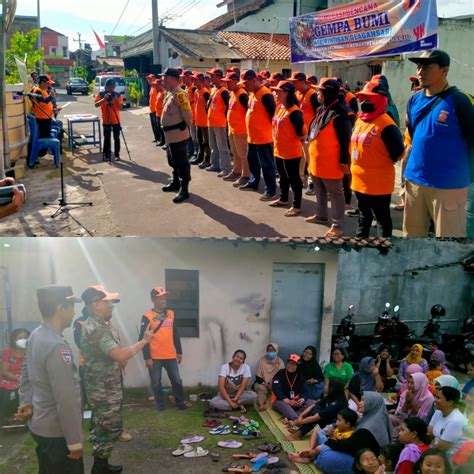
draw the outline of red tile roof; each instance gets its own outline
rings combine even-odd
[[[267,33],[256,33],[238,32],[222,31],[217,34],[230,43],[246,57],[250,59],[255,59],[266,60],[270,53],[270,60],[277,61],[290,61],[290,42],[289,35],[281,34],[276,34],[272,35]]]

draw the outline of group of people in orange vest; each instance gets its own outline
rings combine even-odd
[[[383,237],[392,237],[392,225],[390,204],[395,182],[395,163],[404,156],[404,143],[399,127],[387,111],[389,97],[388,84],[384,76],[374,76],[356,95],[348,91],[340,79],[308,76],[301,72],[295,72],[286,80],[281,73],[246,71],[233,67],[225,71],[215,67],[204,74],[198,71],[180,70],[183,89],[187,92],[193,113],[194,125],[191,131],[190,163],[216,175],[242,191],[257,191],[263,175],[264,192],[259,198],[271,206],[285,208],[284,216],[291,217],[300,215],[303,189],[306,180],[306,194],[316,195],[315,213],[304,220],[309,223],[327,224],[329,228],[326,235],[330,237],[342,237],[344,217],[348,213],[359,217],[357,236],[368,237],[374,217],[381,227]],[[157,145],[166,146],[159,126],[165,92],[161,80],[149,74],[151,119]],[[350,207],[353,191],[357,199],[357,208]],[[277,197],[276,180],[279,176],[280,193]],[[327,207],[329,199],[331,204],[330,214]]]

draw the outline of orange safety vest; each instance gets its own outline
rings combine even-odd
[[[357,97],[351,92],[349,90],[345,95],[345,100],[347,107],[351,108],[350,107],[350,103],[352,100],[353,99]]]
[[[245,121],[247,111],[240,102],[240,96],[248,92],[243,88],[239,88],[236,92],[231,92],[229,104],[228,117],[229,130],[230,134],[237,135],[246,135],[247,133]]]
[[[34,99],[33,100],[31,110],[35,115],[36,119],[53,119],[53,105],[52,101],[48,103],[38,102]],[[50,96],[49,92],[38,87],[34,87],[32,91],[33,94],[42,94],[43,99],[47,99]]]
[[[338,140],[333,120],[320,131],[315,140],[312,140],[309,145],[309,158],[308,170],[312,176],[327,179],[343,179],[343,173],[340,166],[340,145]]]
[[[271,94],[271,90],[264,86],[251,95],[249,103],[249,107],[246,114],[246,124],[248,143],[258,145],[272,143],[272,122],[266,109],[262,102],[262,97],[267,94]]]
[[[355,191],[365,194],[372,195],[385,195],[390,194],[394,191],[395,172],[394,163],[390,156],[387,148],[381,136],[383,131],[388,126],[396,124],[387,113],[383,114],[369,122],[357,119],[352,135],[350,148],[351,154],[351,167],[352,181],[351,188]]]
[[[158,94],[158,90],[154,87],[152,87],[150,91],[149,104],[150,111],[151,113],[155,113],[156,111],[156,99]]]
[[[155,112],[156,116],[161,118],[163,111],[163,107],[165,92],[163,91],[158,91],[155,104]]]
[[[196,90],[195,95],[195,125],[198,127],[208,127],[208,120],[206,108],[206,100],[203,94],[209,93],[209,89],[203,87],[203,88]]]
[[[300,98],[300,107],[302,111],[303,115],[304,122],[307,128],[310,124],[315,115],[311,102],[311,96],[317,93],[315,90],[310,87],[302,97],[300,93],[301,100]]]
[[[115,125],[120,123],[120,108],[123,103],[123,99],[121,95],[112,99],[112,104],[107,100],[102,103],[100,107],[102,114],[102,120],[104,125]],[[97,101],[102,100],[104,95],[98,94],[95,99]]]
[[[222,97],[222,93],[228,90],[223,86],[218,89],[212,94],[210,104],[208,110],[208,127],[226,127],[227,123],[226,112],[226,106]]]
[[[174,313],[172,310],[167,310],[167,315],[159,330],[155,333],[149,344],[151,358],[155,360],[162,359],[176,359],[177,354],[175,349],[173,337]],[[157,313],[151,310],[143,314],[150,322],[149,330],[154,331],[161,322],[157,317]]]
[[[279,107],[273,119],[274,156],[283,159],[290,159],[302,157],[302,144],[300,138],[296,133],[295,129],[289,118],[291,113],[301,109],[295,105],[288,109],[283,106]]]

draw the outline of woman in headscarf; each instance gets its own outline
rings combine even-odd
[[[380,447],[390,444],[392,440],[392,424],[385,405],[384,400],[381,394],[375,392],[365,391],[359,404],[359,413],[362,413],[362,417],[356,427],[356,430],[364,428],[371,432],[377,441]]]
[[[439,377],[434,380],[435,386],[435,391],[439,391],[440,388],[445,387],[450,387],[455,389],[461,392],[461,386],[459,382],[454,376],[450,375],[444,375]]]
[[[307,346],[304,350],[301,359],[299,372],[300,371],[306,381],[305,392],[308,397],[314,400],[318,400],[321,396],[324,390],[324,375],[317,359],[317,352],[315,346]]]
[[[423,350],[423,346],[420,344],[414,344],[411,348],[409,354],[404,358],[400,364],[399,369],[399,379],[401,383],[406,382],[407,375],[406,373],[408,366],[412,364],[416,364],[420,366],[424,374],[428,369],[428,364],[426,360],[422,356]]]
[[[439,361],[441,365],[440,369],[443,374],[445,375],[449,375],[451,373],[450,372],[446,365],[446,358],[445,353],[441,350],[437,350],[433,351],[430,357],[430,361],[431,360],[435,359]]]
[[[434,401],[434,397],[429,388],[429,379],[422,373],[415,373],[408,376],[407,384],[409,389],[402,394],[397,408],[395,414],[400,421],[405,419],[408,417],[417,417],[426,422],[429,421],[429,415],[432,409]]]
[[[262,357],[258,363],[256,371],[256,379],[253,387],[257,395],[257,403],[259,411],[263,411],[266,410],[266,403],[271,394],[272,381],[277,372],[285,368],[284,363],[278,355],[279,346],[275,343],[271,342],[266,348],[266,354]]]
[[[356,403],[359,403],[363,392],[368,391],[380,392],[383,391],[384,385],[378,370],[375,364],[375,358],[368,356],[363,358],[362,358],[359,364],[359,370],[352,378],[348,387],[351,399]]]

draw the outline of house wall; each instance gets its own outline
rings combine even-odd
[[[33,327],[40,321],[36,303],[36,288],[53,283],[71,284],[78,295],[89,285],[101,282],[109,289],[121,293],[122,302],[116,306],[113,321],[118,328],[124,345],[135,343],[142,313],[150,308],[149,293],[151,287],[164,283],[165,268],[174,269],[199,270],[200,302],[200,338],[183,338],[184,362],[182,368],[182,376],[186,384],[193,385],[198,383],[215,384],[217,371],[223,362],[229,359],[235,349],[241,348],[248,352],[248,361],[254,370],[257,360],[261,357],[269,338],[273,263],[324,263],[324,291],[320,359],[328,361],[336,279],[337,253],[333,251],[316,252],[308,247],[295,248],[281,244],[190,239],[53,239],[34,239],[0,239],[0,261],[10,269],[11,295],[13,307],[14,327]],[[145,386],[148,378],[141,356],[136,356],[127,366],[125,380],[126,386]],[[6,319],[2,293],[0,301],[0,320],[5,324]],[[67,329],[64,334],[76,351],[71,330]],[[7,249],[2,246],[7,240],[12,246]],[[80,313],[83,305],[77,305],[76,314]]]

